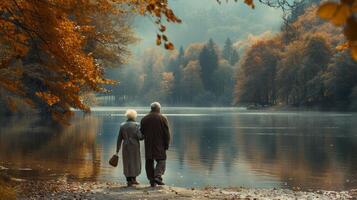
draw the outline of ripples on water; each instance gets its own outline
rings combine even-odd
[[[169,119],[173,134],[165,180],[170,185],[184,186],[188,187],[209,185],[259,187],[292,187],[328,189],[348,189],[357,187],[357,115],[353,113],[311,112],[283,112],[249,111],[242,108],[167,108],[163,110]],[[89,117],[78,113],[71,126],[59,129],[42,123],[31,117],[0,119],[0,166],[0,170],[6,170],[13,175],[28,178],[49,178],[65,174],[78,179],[86,179],[116,181],[124,181],[121,167],[113,168],[108,165],[107,161],[114,152],[119,125],[124,119],[123,113],[128,108],[106,107],[97,107]],[[148,108],[137,108],[139,115],[139,119],[147,113]],[[138,178],[145,182],[145,172]],[[18,170],[24,167],[28,170]]]

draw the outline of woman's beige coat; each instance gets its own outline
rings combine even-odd
[[[126,177],[137,177],[141,172],[141,162],[140,147],[140,143],[139,141],[143,139],[143,135],[141,134],[139,125],[138,123],[134,121],[129,120],[126,122],[122,123],[120,129],[118,138],[117,143],[117,151],[118,153],[122,146],[122,148],[123,170]]]

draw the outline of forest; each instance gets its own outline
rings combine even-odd
[[[143,56],[143,60],[136,65],[124,66],[118,70],[108,73],[110,78],[119,77],[120,84],[110,88],[114,97],[113,101],[101,103],[113,105],[145,105],[152,101],[157,100],[169,105],[182,106],[249,106],[253,107],[270,106],[281,106],[315,108],[331,110],[355,110],[357,106],[357,65],[347,49],[335,48],[346,42],[341,29],[325,22],[316,16],[318,1],[304,1],[304,4],[295,7],[284,21],[279,32],[262,34],[253,39],[247,39],[243,41],[234,41],[228,37],[222,47],[212,39],[204,43],[193,43],[174,52],[164,53],[152,48],[147,50]]]
[[[205,42],[196,42],[183,46],[173,43],[167,32],[168,24],[179,24],[183,22],[170,7],[169,2],[160,0],[145,1],[141,0],[103,1],[81,1],[80,7],[75,1],[54,2],[23,1],[13,1],[0,2],[1,49],[0,75],[1,113],[26,112],[33,109],[48,114],[55,120],[64,121],[73,115],[73,108],[88,112],[93,105],[145,105],[154,100],[175,106],[275,106],[314,107],[332,109],[355,109],[357,96],[356,81],[356,62],[357,57],[356,34],[353,3],[343,2],[337,3],[329,2],[321,4],[317,1],[304,0],[291,6],[289,11],[284,12],[284,18],[280,31],[269,34],[263,34],[253,41],[236,39],[230,34],[224,43],[216,43],[215,37]],[[134,61],[129,59],[132,52],[129,46],[137,41],[132,24],[132,19],[139,16],[149,17],[156,30],[156,36],[152,39],[164,52],[154,48],[149,49],[133,64],[127,64]],[[277,4],[272,1],[264,2],[265,6],[284,9],[284,5]],[[252,9],[256,7],[253,1],[245,1],[246,9]]]
[[[166,56],[159,51],[154,49],[149,49],[145,52],[143,60],[137,66],[122,67],[118,73],[109,73],[119,77],[121,81],[118,86],[112,87],[112,94],[117,96],[115,104],[142,105],[151,101],[157,100],[166,104],[171,105],[211,106],[216,105],[231,105],[235,78],[235,66],[239,59],[238,51],[233,46],[233,42],[228,38],[223,50],[211,39],[206,44],[198,43],[192,44],[185,48],[181,47],[177,52],[172,52]]]

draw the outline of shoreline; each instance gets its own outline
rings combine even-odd
[[[230,187],[224,188],[216,187],[194,188],[189,188],[165,186],[160,186],[152,188],[145,184],[134,187],[127,187],[123,184],[110,182],[103,182],[87,181],[83,182],[72,180],[68,180],[64,178],[53,180],[40,180],[36,181],[26,180],[13,180],[16,182],[15,187],[17,194],[17,199],[95,199],[99,200],[110,199],[120,199],[124,200],[135,199],[161,199],[165,200],[176,199],[226,199],[278,199],[282,200],[293,199],[357,199],[357,189],[353,189],[348,191],[329,191],[325,190],[305,191],[296,191],[289,189],[278,189],[274,188],[268,189],[260,189],[237,187]]]

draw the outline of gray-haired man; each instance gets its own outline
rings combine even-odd
[[[147,177],[149,180],[152,187],[156,186],[156,184],[163,185],[162,175],[164,174],[166,166],[166,151],[168,150],[170,141],[170,131],[167,118],[160,113],[161,105],[157,102],[151,103],[151,112],[144,117],[141,121],[141,131],[145,138],[145,147],[146,169]],[[156,160],[156,167],[154,165]]]

